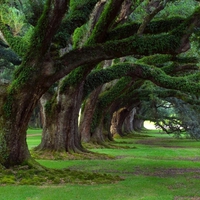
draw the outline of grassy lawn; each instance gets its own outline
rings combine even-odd
[[[157,133],[159,132],[154,130],[145,132],[138,135],[132,135],[130,138],[116,139],[117,145],[122,148],[108,149],[91,149],[95,152],[108,154],[117,157],[113,160],[68,160],[64,161],[60,160],[38,160],[41,164],[50,168],[55,168],[59,169],[66,168],[73,170],[119,175],[124,180],[109,184],[65,184],[33,186],[26,185],[20,186],[7,185],[0,187],[0,200],[53,200],[57,199],[66,200],[147,200],[184,200],[189,199],[196,200],[200,200],[200,142],[189,139],[176,139],[171,136]],[[39,131],[30,130],[27,140],[30,148],[36,146],[40,141]]]

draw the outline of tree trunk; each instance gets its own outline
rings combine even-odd
[[[117,110],[119,111],[114,112],[112,119],[111,126],[111,131],[112,135],[119,134],[120,136],[124,136],[123,130],[122,129],[124,121],[128,114],[129,113],[127,109],[126,108],[122,108],[122,109]]]
[[[133,124],[134,116],[136,112],[136,110],[134,107],[129,113],[129,114],[126,118],[124,122],[124,132],[128,133],[132,133],[130,132],[134,131]]]
[[[95,110],[96,104],[98,100],[98,97],[101,91],[102,87],[103,86],[100,86],[92,92],[89,97],[86,101],[85,105],[83,109],[83,113],[81,115],[80,123],[79,128],[81,136],[82,143],[83,142],[90,142],[91,136],[91,124],[93,116]]]
[[[42,136],[42,140],[40,144],[36,149],[37,150],[63,151],[70,152],[80,152],[85,151],[81,144],[80,136],[78,130],[78,120],[79,112],[81,104],[83,87],[83,83],[81,83],[79,87],[71,87],[67,89],[67,93],[59,93],[56,98],[50,106],[50,110],[45,109],[44,126]],[[44,101],[43,102],[44,107]]]
[[[26,133],[28,126],[29,121],[34,108],[36,106],[39,96],[34,94],[37,92],[39,93],[39,91],[31,92],[30,93],[30,88],[26,87],[21,91],[16,94],[8,94],[6,90],[7,86],[1,86],[0,103],[0,128],[1,126],[0,135],[0,162],[3,166],[8,167],[21,164],[32,163],[33,165],[33,160],[30,155],[26,141]],[[36,89],[38,89],[36,85]]]
[[[137,119],[137,116],[133,121],[133,128],[134,130],[139,132],[140,131],[141,131],[144,126],[144,120],[140,119]]]
[[[107,140],[106,139],[103,133],[103,122],[101,121],[95,129],[93,133],[92,134],[91,141],[93,142],[102,145],[100,144],[105,144],[103,143]]]
[[[33,113],[29,122],[29,127],[32,128],[41,128],[42,126],[41,119],[41,115],[39,106],[37,105],[33,112]]]

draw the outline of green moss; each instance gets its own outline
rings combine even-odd
[[[159,65],[163,65],[163,64],[172,60],[172,56],[167,54],[166,55],[164,54],[154,54],[156,55],[146,56],[145,56],[137,61],[136,63],[145,63],[150,65],[154,65],[158,66]]]
[[[7,99],[3,107],[3,110],[6,117],[9,118],[11,116],[12,110],[12,106],[15,100],[14,97],[19,91],[23,86],[26,82],[27,83],[31,76],[33,76],[33,73],[35,73],[35,68],[33,67],[24,67],[24,65],[20,66],[15,73],[15,78],[13,82],[11,84],[8,89],[8,92]]]
[[[194,31],[194,27],[190,25],[199,15],[199,14],[198,10],[192,16],[187,19],[176,28],[171,31],[167,33],[163,33],[154,35],[150,35],[146,34],[146,35],[139,36],[136,34],[126,38],[125,39],[108,41],[104,46],[106,52],[109,56],[109,52],[115,52],[115,55],[119,55],[123,53],[123,55],[137,54],[142,55],[151,55],[157,53],[162,53],[175,54],[177,49],[179,48],[181,44],[181,40],[186,34],[190,34]]]
[[[0,184],[15,184],[16,182],[15,177],[12,175],[7,175],[3,177],[2,177],[0,182],[2,183]]]
[[[100,95],[99,100],[94,113],[91,126],[91,131],[93,132],[100,122],[105,111],[111,104],[116,98],[117,97],[126,90],[127,86],[130,82],[133,79],[125,77],[127,78],[122,78],[118,81],[116,85],[113,86],[110,90],[106,91],[101,94]]]
[[[6,117],[9,118],[11,115],[12,110],[12,106],[14,102],[14,98],[12,94],[8,94],[6,102],[3,107],[3,110]]]
[[[60,88],[60,92],[62,93],[66,92],[66,88],[70,86],[75,86],[79,84],[81,83],[79,82],[83,79],[84,75],[84,71],[85,72],[87,71],[84,66],[83,67],[79,67],[74,70],[68,75],[67,76],[62,82],[62,84]]]
[[[0,172],[0,184],[5,184],[10,185],[8,184],[23,185],[44,185],[59,184],[74,183],[85,184],[85,183],[89,184],[93,184],[110,183],[121,180],[121,178],[117,176],[113,176],[105,174],[94,173],[90,173],[77,171],[71,171],[68,169],[63,169],[59,170],[53,169],[46,169],[45,171],[37,170],[35,169],[33,174],[33,168],[30,174],[29,171],[31,170],[29,169],[20,170],[16,168],[12,169],[8,169]]]
[[[24,64],[28,63],[32,58],[44,59],[43,58],[43,56],[46,52],[46,46],[43,41],[45,41],[46,40],[47,32],[46,33],[47,26],[49,23],[49,17],[51,10],[51,1],[49,0],[47,0],[42,14],[35,28],[34,29],[33,33],[31,36],[30,41],[31,39],[31,44],[29,45],[27,50],[25,56]],[[42,58],[41,57],[42,54]],[[39,60],[38,61],[39,63]]]
[[[70,40],[71,35],[77,27],[81,27],[83,24],[87,22],[93,9],[95,5],[98,1],[96,0],[91,0],[89,1],[70,1],[70,11],[66,17],[63,21],[59,30],[55,37],[55,42],[64,47],[66,46],[66,42],[68,43],[69,38]]]
[[[27,46],[28,48],[29,44],[26,40],[21,39],[23,38],[18,36],[14,37],[12,34],[8,29],[5,24],[2,23],[0,19],[0,27],[2,32],[5,36],[6,40],[8,41],[9,45],[12,49],[13,50],[20,56],[24,56],[26,51],[27,51]]]
[[[178,27],[185,19],[178,17],[175,17],[171,18],[163,20],[162,19],[153,21],[148,24],[144,31],[145,34],[158,34],[164,32],[168,32]],[[134,23],[129,23],[122,25],[118,26],[110,31],[108,34],[107,39],[108,40],[120,39],[132,36],[132,35],[137,33],[137,31],[140,26],[140,24],[133,22]]]
[[[4,130],[0,132],[0,163],[3,164],[4,164],[6,159],[7,159],[8,155],[8,151],[7,146],[5,139],[5,134]],[[1,164],[0,166],[0,170],[2,168]]]

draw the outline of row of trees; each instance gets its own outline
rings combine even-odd
[[[74,152],[86,152],[80,141],[102,143],[106,140],[112,140],[112,134],[117,133],[123,136],[123,131],[127,132],[141,128],[146,108],[142,102],[153,102],[154,98],[165,99],[169,97],[174,97],[192,103],[193,95],[198,95],[199,89],[198,54],[182,54],[190,49],[191,45],[198,45],[200,18],[200,8],[197,1],[189,1],[185,3],[191,6],[183,13],[183,7],[175,13],[179,16],[170,15],[174,6],[185,6],[182,1],[166,0],[109,0],[105,1],[91,0],[72,1],[62,0],[31,1],[27,0],[16,1],[1,0],[0,27],[1,32],[0,53],[3,67],[12,65],[6,77],[7,81],[1,81],[0,100],[0,162],[2,166],[9,167],[22,164],[36,165],[29,152],[26,141],[26,130],[35,107],[40,103],[43,123],[43,131],[41,144],[36,149],[41,150],[48,150]],[[13,16],[13,21],[9,19]]]

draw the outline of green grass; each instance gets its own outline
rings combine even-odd
[[[67,160],[69,161],[56,160],[52,161],[48,160],[37,160],[43,165],[50,168],[60,169],[67,168],[76,171],[104,173],[114,175],[118,175],[125,180],[110,184],[78,184],[70,183],[66,184],[34,186],[25,185],[11,186],[8,185],[0,187],[0,200],[52,200],[56,199],[69,200],[123,200],[171,200],[200,199],[200,192],[199,188],[200,182],[200,142],[189,139],[177,139],[169,135],[160,134],[155,130],[141,133],[140,137],[133,137],[122,139],[116,139],[117,145],[126,147],[129,146],[129,148],[109,149],[91,149],[95,152],[107,154],[118,157],[114,160]],[[40,136],[29,136],[27,140],[30,148],[38,145],[40,141]]]
[[[27,131],[27,133],[28,135],[33,134],[41,134],[42,133],[42,129],[30,129],[30,127]]]
[[[42,129],[28,129],[27,132],[27,142],[29,146],[30,149],[36,146],[40,143],[41,139]]]

